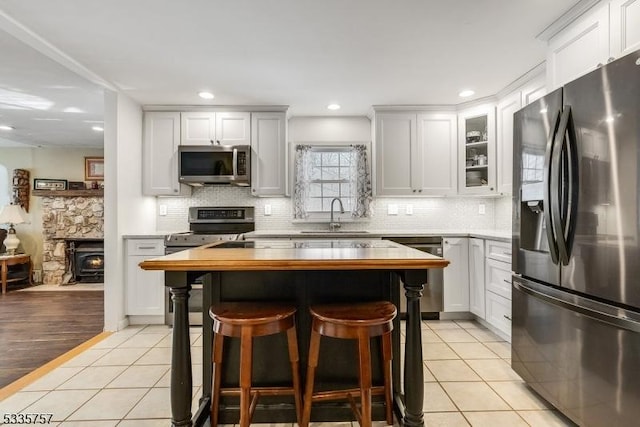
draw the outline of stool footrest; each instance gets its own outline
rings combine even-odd
[[[255,387],[251,386],[251,395],[259,394],[261,396],[268,396],[291,395],[295,395],[295,390],[290,387]],[[226,388],[220,390],[220,396],[240,396],[241,392],[241,388]]]
[[[352,389],[347,389],[336,391],[324,391],[316,392],[312,394],[312,401],[323,401],[343,399],[349,399],[350,396],[355,397],[360,397],[361,393],[360,388],[354,388]],[[384,395],[385,390],[384,386],[376,386],[371,388],[371,395]]]

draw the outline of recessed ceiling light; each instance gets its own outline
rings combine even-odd
[[[333,103],[335,104],[330,104],[326,107],[330,110],[338,110],[342,107],[338,104],[337,104]]]
[[[616,119],[612,116],[607,116],[605,119],[605,120],[607,123],[611,123]]]
[[[97,132],[101,132],[105,130],[102,127],[98,126],[93,126],[92,129],[93,130]]]
[[[63,112],[68,113],[84,113],[84,111],[75,107],[68,107],[63,110]]]
[[[548,112],[548,109],[545,107],[541,109],[540,112],[542,114],[544,114]]]
[[[0,125],[0,130],[12,130],[15,129],[11,126],[5,125]]]
[[[472,90],[467,89],[465,90],[461,90],[463,91],[459,92],[459,96],[465,98],[465,97],[469,97],[475,94],[476,93]]]
[[[203,91],[198,93],[199,96],[204,99],[212,99],[214,98],[214,94],[210,92]]]

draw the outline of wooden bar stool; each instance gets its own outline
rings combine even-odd
[[[393,424],[392,407],[392,390],[391,367],[392,356],[391,333],[393,329],[393,320],[397,313],[396,307],[388,301],[369,302],[370,303],[319,305],[310,307],[310,312],[313,320],[312,324],[303,412],[301,426],[306,427],[310,421],[312,402],[345,398],[349,401],[358,421],[362,427],[372,426],[371,403],[371,396],[384,394],[386,407],[386,423]],[[313,392],[315,370],[318,364],[318,359],[321,335],[337,338],[358,340],[359,364],[359,389]],[[370,339],[377,336],[382,336],[382,351],[384,371],[384,386],[372,387]],[[360,396],[360,408],[358,409],[354,396]]]
[[[294,316],[296,309],[293,305],[261,303],[244,303],[224,303],[215,305],[210,308],[209,313],[213,321],[213,330],[215,334],[213,346],[213,368],[211,418],[211,426],[217,426],[219,407],[219,400],[221,395],[240,396],[240,427],[249,427],[259,396],[288,395],[294,395],[296,410],[296,417],[299,424],[301,417],[301,393],[299,369],[299,357]],[[293,387],[252,387],[252,351],[253,337],[270,335],[287,331],[289,357],[292,369]],[[221,388],[223,341],[224,336],[231,337],[240,337],[240,388]]]

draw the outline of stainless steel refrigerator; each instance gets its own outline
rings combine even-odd
[[[621,426],[640,425],[640,65],[639,50],[581,77],[514,114],[513,278],[512,313],[512,367],[536,391],[572,420],[582,426]]]

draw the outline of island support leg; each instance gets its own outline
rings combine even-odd
[[[172,348],[171,371],[171,385],[170,391],[172,416],[171,420],[172,426],[181,426],[192,427],[191,405],[192,397],[192,375],[188,310],[188,303],[190,287],[186,280],[186,274],[166,272],[167,283],[177,285],[171,287],[170,291],[172,295],[174,320]],[[184,284],[180,288],[179,284]]]
[[[407,300],[406,335],[405,350],[404,375],[404,393],[405,413],[403,422],[404,426],[424,426],[423,408],[424,388],[423,360],[422,353],[421,324],[421,317],[420,300],[426,279],[426,274],[418,272],[406,272],[403,278],[404,287]]]

